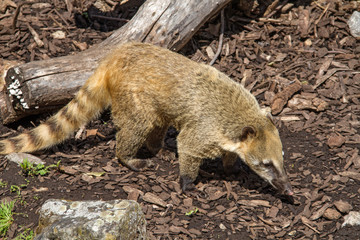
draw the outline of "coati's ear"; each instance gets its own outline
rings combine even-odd
[[[256,133],[256,131],[254,127],[252,126],[247,126],[243,128],[242,131],[240,139],[240,141],[244,141],[250,138],[255,137]]]

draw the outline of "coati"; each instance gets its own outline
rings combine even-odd
[[[246,89],[213,67],[195,62],[169,50],[143,43],[127,43],[120,46],[106,57],[72,100],[58,112],[36,128],[12,138],[0,141],[0,154],[7,154],[13,152],[31,152],[52,146],[70,137],[75,130],[96,117],[105,109],[111,106],[113,122],[117,128],[116,139],[116,156],[121,163],[131,169],[138,171],[147,165],[146,160],[134,158],[137,152],[144,144],[155,155],[162,147],[164,137],[169,126],[174,126],[179,132],[177,139],[181,186],[184,192],[196,179],[203,160],[222,156],[224,169],[231,169],[238,156],[255,172],[283,194],[292,195],[293,193],[283,166],[282,145],[278,132],[267,111],[260,108],[254,96]]]

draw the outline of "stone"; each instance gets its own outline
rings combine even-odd
[[[53,199],[49,199],[43,205],[40,210],[39,224],[36,230],[36,235],[34,240],[45,240],[56,239],[69,240],[76,239],[80,240],[91,239],[101,240],[120,239],[146,239],[146,220],[140,206],[137,202],[130,200],[94,201],[73,201]]]
[[[338,147],[342,146],[345,142],[346,141],[345,137],[344,137],[340,135],[336,135],[334,134],[329,137],[327,141],[327,145],[331,148]]]
[[[350,30],[351,35],[355,37],[360,37],[360,12],[356,11],[355,10],[348,21],[348,25]]]
[[[360,225],[360,212],[352,211],[350,213],[345,216],[344,217],[344,221],[342,225],[342,227],[346,226],[347,225],[353,226]]]
[[[221,230],[226,230],[227,229],[225,225],[221,223],[220,222],[219,227]]]
[[[5,156],[9,161],[11,161],[20,165],[22,162],[23,164],[24,159],[26,159],[31,163],[36,165],[41,164],[45,165],[46,163],[41,159],[33,155],[25,153],[11,153]]]

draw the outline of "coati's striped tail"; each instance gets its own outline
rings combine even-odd
[[[87,80],[85,84],[71,101],[54,115],[37,127],[29,131],[14,137],[0,141],[0,154],[6,154],[14,152],[32,152],[38,150],[47,148],[59,143],[70,137],[73,132],[80,127],[99,115],[101,112],[111,104],[111,100],[109,92],[107,88],[107,75],[105,66],[100,66],[92,76]]]

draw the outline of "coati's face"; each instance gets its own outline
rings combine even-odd
[[[242,138],[242,146],[239,150],[239,154],[241,157],[252,170],[269,183],[280,192],[287,195],[294,195],[283,165],[283,156],[282,145],[277,128],[270,122],[264,129],[256,129],[252,127],[247,127],[243,129]]]
[[[269,183],[281,193],[287,195],[294,195],[283,165],[283,158],[282,145],[278,131],[271,120],[269,119],[268,123],[261,129],[255,129],[255,127],[251,126],[244,127],[241,132],[240,141],[233,143],[228,143],[224,145],[226,150],[237,153],[241,158],[252,170]]]

